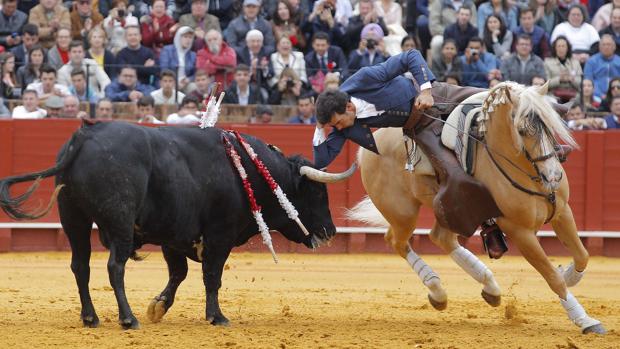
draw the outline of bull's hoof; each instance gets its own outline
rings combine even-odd
[[[443,302],[440,302],[435,300],[429,295],[428,294],[428,298],[431,305],[437,310],[441,311],[446,309],[447,307],[447,300]]]
[[[130,330],[128,329],[136,330],[140,328],[140,324],[136,318],[132,316],[133,317],[119,320],[120,325],[121,325],[124,330]]]
[[[224,327],[230,326],[230,323],[228,319],[223,315],[221,314],[217,314],[219,315],[211,316],[207,317],[207,321],[209,321],[212,325],[217,326],[226,326]]]
[[[482,290],[481,295],[482,297],[486,302],[487,303],[493,307],[497,307],[501,305],[501,295],[499,296],[495,296],[491,294],[486,292],[487,291]]]
[[[152,300],[149,305],[147,311],[147,316],[150,321],[154,323],[160,322],[163,317],[167,311],[165,304],[165,297],[159,297]]]
[[[583,334],[587,334],[592,333],[599,334],[603,335],[607,333],[606,329],[604,328],[602,324],[599,323],[599,324],[594,325],[584,328],[582,331]]]
[[[99,318],[95,315],[89,315],[87,316],[82,316],[81,318],[84,327],[93,328],[97,328],[99,325]]]

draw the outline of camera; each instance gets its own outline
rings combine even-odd
[[[123,9],[119,9],[117,12],[119,17],[123,18],[124,16],[125,18],[125,10]]]
[[[12,38],[14,39],[18,37],[19,35],[19,33],[15,32],[14,31],[11,35]]]
[[[286,84],[286,88],[288,89],[292,89],[295,85],[295,82],[292,80],[287,80]]]
[[[479,50],[477,49],[470,49],[470,54],[473,56],[475,56],[479,54]]]
[[[367,39],[367,43],[366,46],[367,48],[372,50],[373,49],[374,49],[377,43],[376,42],[374,39]]]

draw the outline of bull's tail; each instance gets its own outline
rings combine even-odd
[[[54,167],[38,172],[30,173],[18,176],[8,177],[0,180],[0,208],[10,217],[16,220],[30,220],[39,218],[48,213],[52,206],[63,185],[57,185],[47,205],[43,207],[27,210],[23,207],[24,203],[29,199],[39,186],[42,179],[55,175],[66,168],[74,159],[84,141],[85,137],[79,137],[83,129],[79,129],[73,136],[67,145],[64,153]],[[10,194],[10,189],[13,184],[34,181],[25,193],[12,198]]]

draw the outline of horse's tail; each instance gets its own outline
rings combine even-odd
[[[49,212],[53,204],[63,185],[57,185],[46,207],[41,207],[30,210],[23,209],[24,202],[29,199],[39,186],[42,179],[55,175],[69,166],[75,158],[86,137],[80,137],[82,128],[75,133],[67,144],[64,152],[61,157],[57,162],[55,166],[42,171],[0,179],[0,208],[11,218],[17,220],[30,220],[40,218]],[[34,181],[32,185],[22,194],[11,198],[10,189],[13,184]]]
[[[387,228],[389,227],[389,223],[387,221],[384,217],[376,207],[368,196],[366,196],[352,208],[347,210],[345,213],[347,219],[358,221],[374,227]]]

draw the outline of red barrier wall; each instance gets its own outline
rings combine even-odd
[[[594,231],[620,231],[620,133],[615,131],[589,131],[574,134],[582,149],[573,152],[564,167],[570,180],[570,201],[579,230]],[[57,152],[81,123],[76,120],[0,120],[0,178],[8,176],[37,171],[53,166]],[[280,147],[287,154],[299,153],[309,158],[313,155],[310,146],[314,128],[310,126],[290,125],[234,125],[223,125],[257,137]],[[63,234],[56,229],[14,229],[0,228],[0,251],[18,250],[66,249],[67,245]],[[342,217],[344,208],[350,207],[363,197],[364,192],[358,172],[349,181],[330,185],[329,190],[331,208],[336,226],[356,226]],[[387,252],[391,249],[386,246],[381,234],[339,234],[330,248],[321,248],[321,252]],[[618,239],[585,238],[591,254],[620,255],[620,251],[612,247],[620,243]],[[330,171],[343,171],[354,161],[358,147],[349,141],[336,161],[330,167]],[[45,179],[34,197],[33,203],[48,201],[53,189],[53,179]],[[423,252],[438,252],[425,236],[415,236],[412,244]],[[428,210],[423,210],[419,222],[419,228],[430,228],[433,222],[432,213]],[[563,250],[556,246],[556,239],[546,238],[542,240],[546,249],[555,254],[561,254]],[[283,250],[302,252],[303,248],[290,243],[278,237],[276,240]],[[55,208],[39,222],[59,222],[58,214]],[[475,251],[480,251],[478,240],[474,238],[467,245]],[[253,242],[245,248],[263,250],[260,243]],[[0,222],[11,222],[9,218],[0,211]],[[18,193],[26,189],[27,185],[18,185],[13,192]]]

